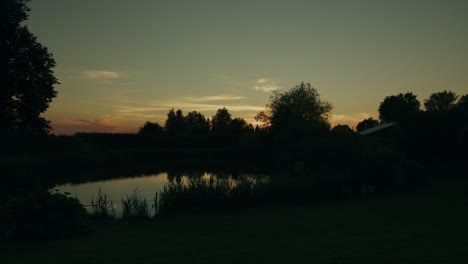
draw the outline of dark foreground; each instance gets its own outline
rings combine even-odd
[[[306,261],[313,263],[468,263],[468,209],[468,181],[455,181],[434,183],[423,190],[415,193],[406,192],[377,197],[367,201],[332,201],[293,205],[287,205],[258,209],[246,209],[168,217],[161,219],[127,223],[117,222],[93,225],[95,232],[91,235],[76,239],[51,242],[1,242],[2,263],[280,263]]]

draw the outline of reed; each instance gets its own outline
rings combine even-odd
[[[113,201],[109,199],[107,195],[103,193],[100,187],[98,187],[98,190],[96,200],[93,195],[90,206],[91,208],[90,214],[93,218],[108,219],[114,219],[116,215],[115,212]]]

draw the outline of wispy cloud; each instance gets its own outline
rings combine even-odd
[[[194,102],[201,102],[220,101],[239,100],[244,99],[244,97],[232,95],[214,95],[212,96],[191,97],[183,97],[180,99]]]
[[[252,105],[246,104],[242,104],[241,101],[245,97],[229,95],[210,95],[212,96],[190,97],[181,97],[165,100],[150,101],[144,100],[128,100],[128,98],[108,98],[106,105],[112,107],[115,116],[119,116],[123,118],[159,120],[164,120],[168,111],[173,108],[183,110],[184,112],[195,111],[204,112],[204,114],[211,114],[225,106],[230,112],[235,112],[250,113],[254,114],[265,109],[263,106]],[[98,103],[103,106],[103,101]]]
[[[128,105],[121,105],[117,104],[112,106],[115,107],[115,112],[127,115],[131,114],[134,115],[144,115],[148,114],[162,111],[166,112],[172,108],[181,109],[185,111],[215,111],[224,107],[233,112],[240,111],[261,111],[265,108],[260,106],[246,105],[229,105],[213,104],[199,103],[179,101],[168,101],[166,102],[142,103],[136,106]]]
[[[92,70],[86,70],[81,72],[81,77],[85,79],[97,80],[102,81],[108,81],[120,78],[121,76],[116,72],[112,71]]]
[[[254,90],[266,92],[269,92],[280,89],[283,87],[277,85],[276,82],[270,79],[264,78],[259,78],[252,83],[254,83],[253,88]]]
[[[114,118],[110,117],[100,117],[102,118],[86,119],[82,118],[74,119],[61,119],[52,121],[53,131],[51,131],[55,134],[72,134],[78,132],[95,132],[118,133],[123,133],[134,132],[135,128],[126,126],[120,124],[123,122],[117,122]]]

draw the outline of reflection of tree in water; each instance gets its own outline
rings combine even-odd
[[[174,183],[175,182],[180,184],[182,182],[182,178],[184,175],[184,173],[180,171],[176,171],[175,170],[171,171],[168,171],[167,174],[167,178],[170,183]]]
[[[171,170],[167,172],[167,176],[168,182],[177,184],[198,183],[205,181],[208,183],[223,184],[227,184],[227,183],[235,185],[249,182],[253,182],[258,181],[263,182],[268,181],[268,177],[265,177],[265,175],[253,175],[242,173],[237,170],[231,171],[221,170],[209,172],[201,170],[183,171],[185,170]]]
[[[226,179],[230,178],[231,174],[227,172],[223,171],[219,171],[215,172],[212,172],[211,175],[213,177],[216,179]]]
[[[204,175],[206,173],[200,170],[193,170],[195,171],[191,171],[186,173],[188,178],[191,179],[201,179]]]
[[[182,183],[184,177],[188,178],[189,180],[194,179],[202,179],[205,174],[205,172],[200,170],[187,171],[179,170],[171,170],[167,172],[167,178],[169,182],[174,183]]]

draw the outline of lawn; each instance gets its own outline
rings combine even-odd
[[[71,240],[48,242],[25,242],[1,243],[2,263],[197,263],[297,263],[306,261],[310,263],[468,263],[468,197],[466,180],[435,183],[417,192],[404,192],[382,195],[371,200],[331,201],[290,205],[281,205],[256,209],[242,209],[168,217],[156,220],[127,223],[117,222],[93,225],[95,232],[88,236]]]

